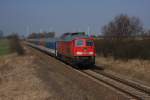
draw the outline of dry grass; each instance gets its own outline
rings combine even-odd
[[[34,75],[35,73],[35,69],[34,69],[37,65],[33,63],[35,59],[33,56],[29,55],[23,56],[19,56],[16,54],[12,54],[10,55],[4,56],[0,58],[0,100],[45,100],[51,97],[51,94],[47,91],[46,90],[43,85],[41,81]]]
[[[149,84],[150,82],[150,61],[148,60],[140,60],[136,59],[127,61],[117,60],[112,60],[114,59],[110,57],[108,58],[101,57],[97,57],[96,62],[97,64],[104,65],[105,67],[105,69],[111,70],[117,73],[122,74],[129,77],[129,78],[133,79],[137,79],[141,81],[143,81]]]

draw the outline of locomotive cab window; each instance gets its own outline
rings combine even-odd
[[[76,46],[83,46],[84,45],[84,41],[82,40],[76,40]]]
[[[93,41],[89,40],[86,41],[86,46],[93,46],[94,45]]]

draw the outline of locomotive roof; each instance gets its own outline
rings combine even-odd
[[[87,34],[86,36],[84,32],[78,32],[76,33],[65,33],[61,36],[60,40],[63,41],[70,41],[76,38],[89,38],[89,36]]]
[[[37,38],[33,39],[29,39],[31,40],[36,41],[42,40],[41,41],[51,42],[62,41],[71,41],[76,38],[89,38],[89,36],[84,33],[86,32],[78,32],[74,33],[65,33],[59,38],[39,38],[35,39]]]

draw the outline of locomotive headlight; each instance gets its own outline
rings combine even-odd
[[[95,54],[93,52],[89,52],[90,56],[91,55]]]
[[[82,55],[84,53],[82,52],[76,52],[77,55]]]

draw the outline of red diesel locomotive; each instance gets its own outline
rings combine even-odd
[[[94,65],[95,63],[95,59],[96,53],[94,44],[93,39],[86,35],[85,34],[84,32],[79,32],[81,33],[66,33],[61,36],[60,40],[56,42],[57,56],[62,59],[68,62],[70,62],[74,64],[87,65]]]

